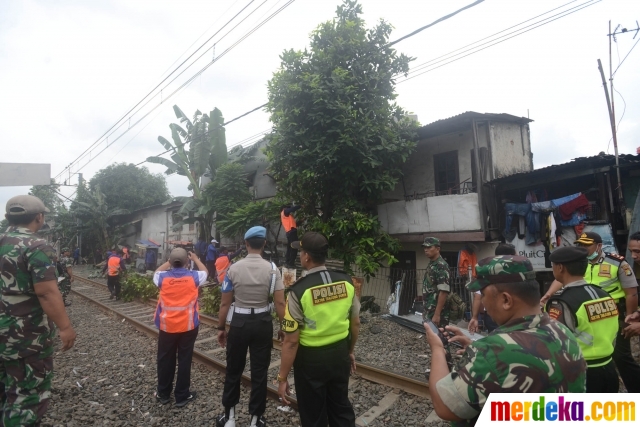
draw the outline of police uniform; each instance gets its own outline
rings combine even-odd
[[[432,319],[436,311],[437,303],[440,292],[446,292],[448,295],[451,291],[450,282],[450,272],[448,263],[440,255],[437,259],[430,262],[426,269],[423,281],[423,298],[425,310],[424,309],[423,319]],[[445,301],[444,307],[442,309],[440,315],[440,326],[444,327],[449,324],[450,311],[449,302]],[[432,237],[426,237],[422,245],[423,247],[440,246],[439,239]]]
[[[324,266],[308,269],[307,275],[295,282],[289,289],[282,329],[287,333],[299,332],[299,344],[293,365],[296,393],[302,427],[326,427],[327,423],[332,427],[355,427],[355,415],[348,397],[348,386],[351,364],[349,353],[350,337],[351,320],[359,316],[360,304],[356,296],[351,277],[343,272],[329,271]],[[305,233],[301,241],[292,243],[293,248],[314,252],[315,246],[319,246],[315,251],[325,254],[329,247],[326,239],[318,233]],[[320,245],[312,241],[314,236],[318,238]]]
[[[438,394],[449,410],[465,421],[452,423],[452,425],[474,425],[490,393],[585,393],[586,364],[574,335],[563,325],[550,319],[546,313],[512,319],[495,330],[492,334],[469,345],[451,373],[436,383]],[[493,283],[520,283],[535,279],[535,273],[529,260],[525,257],[504,255],[481,259],[476,267],[477,278],[466,287],[471,291],[477,291]]]
[[[563,288],[551,296],[546,305],[546,309],[550,317],[560,322],[569,328],[574,334],[580,346],[588,367],[587,374],[587,393],[617,393],[619,389],[619,381],[612,358],[616,338],[618,331],[618,308],[615,302],[608,293],[596,286],[589,284],[583,280],[565,284]],[[551,262],[562,264],[585,260],[588,252],[585,248],[563,247],[552,252],[550,258]]]
[[[25,227],[11,226],[0,236],[0,415],[0,425],[7,427],[30,425],[38,425],[49,405],[51,395],[50,391],[53,374],[53,339],[55,332],[53,324],[45,314],[34,289],[35,284],[56,280],[56,268],[53,259],[55,252],[47,243]],[[17,198],[34,198],[41,206],[40,210],[30,213],[49,212],[39,199],[32,196],[18,196],[9,200],[7,207]]]
[[[613,359],[628,392],[635,393],[640,393],[640,366],[632,357],[630,338],[625,338],[622,332],[626,315],[626,296],[625,289],[637,288],[637,284],[631,267],[621,255],[610,253],[603,253],[594,261],[590,261],[585,274],[585,281],[599,287],[608,292],[618,306],[619,318],[619,331],[614,348]],[[574,243],[578,244],[587,245],[602,243],[601,236],[593,232],[584,232]]]
[[[247,348],[250,352],[250,367],[252,384],[249,405],[249,415],[260,418],[266,409],[268,367],[271,361],[271,351],[273,343],[273,325],[270,304],[270,284],[275,274],[275,291],[284,291],[281,274],[272,263],[263,259],[261,255],[249,253],[245,258],[230,266],[221,288],[222,293],[233,292],[234,303],[230,309],[234,310],[227,338],[227,367],[222,402],[226,412],[217,421],[218,425],[223,425],[235,416],[235,408],[240,398],[241,377],[246,364]],[[254,227],[245,232],[245,240],[256,237],[266,239],[266,229],[262,227]]]
[[[176,368],[176,354],[178,365],[174,394],[176,406],[183,406],[194,398],[196,394],[189,389],[191,368],[193,351],[199,328],[198,288],[206,282],[208,274],[206,271],[192,271],[185,268],[188,264],[188,254],[182,247],[171,250],[169,261],[170,270],[163,270],[162,266],[154,273],[153,282],[159,289],[158,301],[154,321],[156,326],[159,330],[157,360],[157,374],[158,378],[157,399],[162,404],[168,403]]]

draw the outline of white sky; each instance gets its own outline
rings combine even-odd
[[[1,0],[0,7],[0,117],[3,162],[51,163],[53,176],[58,174],[156,85],[173,67],[207,39],[250,0],[147,0],[57,0]],[[535,168],[605,152],[613,153],[608,115],[596,60],[601,57],[608,75],[608,20],[631,29],[640,18],[640,0],[603,0],[595,5],[397,86],[399,104],[417,115],[422,125],[468,111],[530,115]],[[209,68],[186,89],[164,103],[81,171],[86,179],[112,162],[138,162],[164,151],[156,136],[170,137],[169,124],[176,120],[171,107],[177,103],[187,115],[220,107],[227,121],[267,101],[266,83],[279,65],[279,55],[284,49],[306,47],[309,33],[321,22],[333,18],[339,0],[298,0]],[[416,58],[415,66],[569,2],[565,0],[488,0],[395,46],[399,51]],[[465,5],[473,0],[361,0],[369,26],[382,17],[394,26],[392,41]],[[628,103],[619,130],[619,152],[635,154],[640,139],[640,79],[640,48],[634,49],[615,76],[614,85]],[[262,110],[226,127],[228,146],[269,128],[268,115]],[[215,47],[218,55],[265,17],[284,4],[286,0],[266,0],[265,5]],[[614,69],[640,36],[620,35],[613,51]],[[162,93],[163,99],[210,60],[210,51]],[[167,178],[171,195],[187,195],[187,179],[175,175]],[[0,207],[15,194],[25,194],[29,187],[1,187]],[[134,123],[160,101],[159,95],[130,121]],[[624,107],[619,94],[615,99],[618,120]],[[147,165],[152,172],[164,172],[160,165]],[[109,138],[111,143],[126,126]],[[67,187],[63,194],[70,195],[74,188]],[[256,0],[248,10],[265,1]],[[95,152],[107,146],[103,141]]]

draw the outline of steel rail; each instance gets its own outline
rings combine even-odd
[[[361,362],[357,362],[356,374],[362,378],[375,383],[395,388],[416,396],[430,398],[429,385],[426,381],[410,376],[378,368],[374,366]],[[219,321],[217,317],[200,314],[201,323],[211,326],[217,326]],[[80,279],[85,282],[105,287],[107,286],[96,281],[79,276],[74,276],[75,278]],[[277,338],[273,338],[273,349],[281,350],[281,343]],[[155,300],[150,300],[146,303],[156,305]],[[211,359],[208,355],[202,354],[205,357]],[[224,369],[219,372],[225,372]],[[196,353],[194,350],[194,358]]]
[[[71,288],[71,292],[82,297],[106,311],[114,313],[121,317],[131,324],[137,330],[144,333],[149,336],[157,339],[159,334],[157,329],[135,319],[123,313],[115,308],[101,302],[96,299],[77,290]],[[200,350],[194,349],[193,354],[193,359],[210,369],[222,373],[226,373],[226,363],[222,361],[212,358]],[[275,401],[279,402],[278,389],[269,383],[267,386],[267,396]],[[251,388],[251,377],[243,373],[241,380],[242,384],[247,387]],[[292,408],[297,410],[297,399],[291,395],[288,399]],[[91,280],[75,276],[76,279],[80,279],[87,282]],[[91,281],[91,282],[100,284],[97,282]]]

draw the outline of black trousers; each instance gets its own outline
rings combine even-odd
[[[331,345],[320,347],[309,347],[299,346],[294,363],[294,371],[295,387],[302,427],[333,427],[355,427],[355,414],[348,397],[348,384],[350,372],[350,362],[347,339]]]
[[[247,348],[250,352],[251,388],[249,407],[249,414],[260,416],[265,412],[267,395],[267,376],[271,358],[273,327],[271,316],[269,312],[256,314],[242,314],[234,313],[227,339],[227,367],[222,402],[225,409],[237,405],[240,397],[241,377],[246,364]]]
[[[297,228],[293,228],[288,232],[286,233],[287,241],[287,249],[285,257],[285,265],[294,268],[298,250],[291,247],[291,243],[298,240]]]
[[[620,313],[619,322],[620,327],[618,333],[614,349],[613,358],[614,362],[626,388],[629,393],[640,393],[640,367],[633,357],[631,350],[630,338],[624,338],[621,332],[624,327],[624,317],[625,309],[621,310],[620,304],[619,309]]]
[[[608,364],[598,367],[589,367],[587,371],[586,393],[618,393],[619,389],[619,382],[617,373],[615,367],[614,362],[610,361]]]
[[[118,275],[114,276],[109,275],[107,278],[107,285],[109,290],[111,294],[117,296],[115,297],[119,297],[121,289],[120,281]]]
[[[170,333],[159,330],[157,360],[157,365],[158,387],[157,392],[159,396],[168,397],[171,393],[176,366],[176,355],[178,368],[177,376],[174,393],[175,401],[181,402],[187,399],[189,394],[191,368],[194,346],[198,333],[198,327],[190,331],[177,333]]]

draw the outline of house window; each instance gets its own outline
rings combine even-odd
[[[458,168],[458,151],[451,151],[444,153],[434,155],[434,163],[436,195],[457,194],[459,193],[458,184],[459,177]]]

